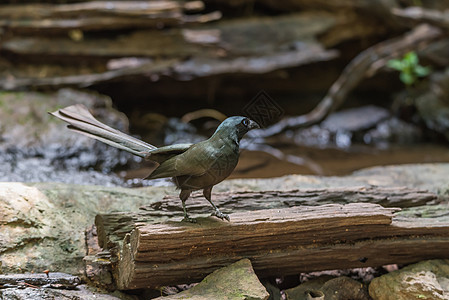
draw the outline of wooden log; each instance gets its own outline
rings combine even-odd
[[[90,31],[106,31],[136,28],[149,28],[158,29],[194,23],[203,23],[220,19],[222,14],[218,11],[204,14],[188,15],[184,13],[204,10],[204,3],[200,1],[192,1],[185,3],[178,1],[169,1],[163,0],[154,2],[144,1],[95,1],[80,3],[53,5],[55,4],[31,4],[9,5],[0,5],[0,27],[10,35],[27,34],[56,34],[66,33],[71,30]]]
[[[225,212],[237,212],[276,208],[284,208],[301,205],[309,205],[314,206],[333,203],[344,204],[358,202],[376,203],[386,207],[398,207],[402,208],[419,206],[438,201],[436,194],[421,190],[402,187],[376,187],[350,187],[326,189],[307,189],[287,191],[271,191],[255,192],[213,193],[213,201]],[[135,223],[150,223],[161,222],[173,219],[181,220],[183,213],[180,201],[177,196],[167,196],[162,199],[142,208],[142,212],[120,212],[96,215],[95,221],[100,248],[111,249],[117,247],[123,240],[126,234],[131,232],[135,227]],[[194,215],[211,213],[211,208],[201,193],[194,193],[187,203],[189,213]]]
[[[26,25],[26,23],[35,24],[34,21],[45,19],[43,21],[47,23],[48,27],[52,27],[52,22],[58,20],[72,20],[104,16],[113,17],[128,17],[144,19],[165,19],[174,18],[183,19],[183,11],[200,11],[204,9],[204,3],[201,1],[194,1],[186,2],[161,0],[163,1],[143,1],[93,1],[81,3],[63,4],[28,4],[6,5],[0,5],[0,16],[7,28],[14,28],[17,26]],[[46,29],[46,26],[34,28],[37,29]]]
[[[0,27],[4,27],[15,34],[29,34],[34,32],[38,32],[48,34],[53,34],[70,31],[70,30],[93,31],[119,30],[137,28],[151,28],[172,27],[187,24],[204,23],[220,19],[222,14],[218,12],[214,12],[202,15],[191,15],[185,16],[178,13],[165,14],[156,18],[143,18],[121,17],[98,16],[79,19],[30,20],[0,20]]]
[[[250,258],[258,276],[288,275],[311,271],[366,266],[377,266],[393,263],[410,263],[429,258],[449,258],[449,223],[427,222],[424,226],[418,223],[415,227],[408,222],[404,227],[400,221],[392,222],[393,213],[398,209],[384,208],[377,204],[361,203],[354,203],[345,205],[332,204],[315,207],[296,207],[234,213],[230,215],[232,222],[226,222],[212,218],[200,218],[195,225],[182,222],[168,222],[157,224],[135,224],[136,228],[125,237],[118,266],[114,269],[118,287],[122,289],[130,289],[154,287],[198,281],[214,270],[243,258]]]

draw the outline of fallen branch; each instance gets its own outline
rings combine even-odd
[[[393,14],[403,21],[414,24],[421,23],[428,23],[435,26],[442,28],[449,29],[449,10],[444,11],[440,11],[431,9],[427,9],[422,7],[409,7],[404,9],[394,8],[392,11]]]
[[[345,68],[340,76],[331,87],[327,94],[315,108],[310,112],[304,115],[284,119],[277,123],[265,129],[255,130],[249,133],[252,137],[266,137],[275,135],[291,129],[297,129],[313,125],[318,123],[325,119],[329,114],[343,104],[348,94],[365,78],[369,76],[373,76],[381,67],[385,66],[388,60],[399,57],[410,51],[426,47],[430,42],[441,36],[442,32],[440,29],[423,23],[401,37],[384,41],[365,50],[353,59]]]

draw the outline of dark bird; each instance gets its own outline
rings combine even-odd
[[[68,123],[68,128],[80,133],[159,164],[157,168],[146,178],[151,179],[172,177],[175,184],[181,191],[179,196],[182,202],[184,213],[184,220],[194,222],[195,220],[188,217],[185,204],[192,191],[203,190],[203,195],[210,203],[214,209],[213,215],[221,219],[230,220],[228,215],[222,213],[211,201],[211,193],[213,186],[219,183],[229,176],[237,165],[239,157],[239,143],[242,137],[251,129],[259,128],[258,124],[248,118],[240,116],[229,117],[220,124],[213,135],[207,140],[194,144],[176,144],[158,148],[110,127],[96,120],[84,105],[77,104],[49,113]]]

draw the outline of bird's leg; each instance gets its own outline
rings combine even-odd
[[[230,217],[226,214],[222,213],[213,203],[211,200],[211,198],[212,186],[204,189],[203,188],[203,193],[204,197],[208,200],[214,209],[215,210],[212,214],[212,216],[215,216],[223,220],[225,219],[228,221],[230,221]]]
[[[181,190],[180,194],[179,196],[182,202],[182,205],[184,213],[184,217],[182,221],[190,222],[192,223],[196,223],[196,219],[190,218],[187,213],[185,202],[189,197],[191,193],[191,190]]]

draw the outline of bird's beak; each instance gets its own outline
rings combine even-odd
[[[259,129],[260,127],[255,121],[251,120],[250,119],[249,127],[248,125],[249,130],[254,129]]]

